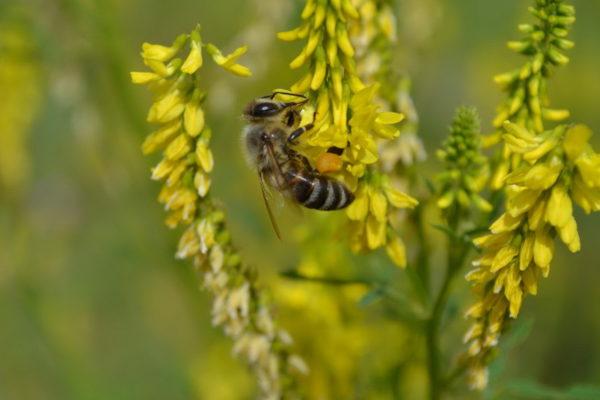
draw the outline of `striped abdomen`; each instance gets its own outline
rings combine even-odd
[[[294,173],[289,181],[291,191],[296,201],[305,207],[324,211],[337,210],[347,207],[354,199],[354,194],[342,183],[332,178],[316,174],[304,174],[300,171]]]

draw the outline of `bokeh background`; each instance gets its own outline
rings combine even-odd
[[[417,343],[399,314],[383,301],[371,301],[361,286],[298,282],[279,275],[297,264],[306,250],[275,240],[266,219],[254,174],[244,165],[238,138],[242,123],[240,112],[247,100],[295,81],[287,64],[299,47],[276,41],[275,32],[296,26],[300,0],[178,0],[0,0],[0,399],[250,399],[255,395],[252,377],[230,354],[230,341],[210,325],[210,302],[189,265],[173,259],[178,233],[167,230],[157,201],[158,185],[148,179],[152,160],[142,158],[139,147],[148,130],[144,114],[151,100],[145,91],[130,84],[128,71],[143,69],[138,55],[142,41],[169,43],[177,34],[189,31],[200,21],[205,39],[228,50],[247,43],[251,50],[245,61],[255,75],[244,81],[208,67],[203,71],[209,95],[207,108],[213,129],[216,166],[214,191],[226,207],[235,238],[248,260],[259,267],[266,285],[272,289],[278,316],[298,342],[315,372],[307,393],[326,399],[420,399],[426,383]],[[413,95],[421,120],[420,133],[430,155],[443,139],[454,109],[462,104],[478,106],[486,131],[501,95],[490,78],[521,63],[503,44],[516,36],[516,24],[528,19],[525,0],[398,0],[400,66],[413,78]],[[456,398],[540,399],[597,398],[589,385],[600,386],[600,216],[594,215],[579,219],[583,251],[570,256],[561,245],[549,279],[543,282],[539,296],[528,298],[519,323],[505,342],[507,350],[493,368],[494,384],[482,395],[456,393]],[[578,45],[569,53],[572,63],[558,71],[549,88],[553,106],[570,108],[574,119],[598,130],[593,145],[600,149],[600,23],[600,1],[574,0],[578,17],[572,37]],[[344,263],[336,273],[347,276],[358,273],[378,279],[407,279],[375,257]],[[448,333],[445,345],[457,351],[458,335],[465,326],[460,320]],[[432,156],[420,167],[423,174],[432,177],[439,165]],[[458,295],[452,306],[458,314],[469,295]],[[466,285],[460,281],[454,291],[466,294]]]

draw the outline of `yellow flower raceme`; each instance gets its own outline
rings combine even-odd
[[[485,140],[485,144],[491,145],[499,142],[504,121],[509,120],[537,134],[544,132],[544,121],[561,121],[569,117],[569,111],[549,108],[549,101],[547,93],[547,80],[554,66],[563,66],[570,60],[561,52],[573,47],[574,43],[566,38],[575,20],[575,8],[562,0],[535,0],[535,5],[529,9],[538,21],[534,24],[521,24],[518,29],[526,36],[521,40],[508,42],[509,48],[528,57],[528,61],[519,69],[498,75],[494,79],[509,96],[499,108],[493,125],[499,130]],[[504,178],[520,161],[508,147],[504,147],[490,183],[491,188],[495,190],[502,188]]]
[[[306,39],[306,45],[290,65],[294,70],[308,63],[309,72],[291,87],[291,92],[306,93],[315,110],[314,128],[306,133],[300,150],[320,161],[323,153],[335,149],[342,153],[341,169],[336,176],[347,184],[359,196],[348,212],[348,216],[353,222],[352,236],[353,250],[372,250],[390,244],[394,251],[397,264],[406,265],[400,254],[402,247],[396,233],[389,233],[388,213],[392,211],[395,205],[388,206],[388,200],[381,185],[372,183],[382,179],[370,179],[378,175],[379,147],[381,142],[389,141],[399,136],[400,132],[395,125],[403,120],[403,114],[381,111],[376,102],[376,96],[379,89],[379,84],[364,85],[358,75],[356,68],[356,52],[349,36],[353,29],[360,29],[360,13],[349,0],[308,0],[301,16],[303,21],[300,27],[291,31],[280,33],[279,37],[284,40]],[[364,203],[365,192],[368,198],[366,212],[356,216],[354,210]],[[412,200],[402,203],[402,207],[412,207],[417,202]],[[328,166],[336,163],[328,162]]]
[[[210,198],[211,172],[215,163],[210,147],[212,132],[206,124],[202,103],[206,95],[200,90],[199,70],[203,63],[202,52],[204,47],[198,28],[189,35],[180,35],[170,47],[144,43],[142,53],[143,61],[153,72],[133,72],[131,76],[134,83],[149,85],[156,96],[148,114],[148,121],[157,125],[157,129],[147,137],[142,146],[143,153],[147,154],[162,150],[163,158],[152,171],[152,179],[164,181],[159,198],[168,213],[166,224],[172,228],[183,224],[186,228],[178,244],[177,259],[191,258],[203,279],[203,285],[213,296],[212,321],[234,340],[234,352],[247,362],[256,375],[264,399],[278,399],[289,394],[295,372],[306,372],[306,366],[300,358],[290,352],[291,339],[287,332],[277,327],[262,293],[257,287],[255,271],[244,264],[232,243],[223,212]],[[216,64],[237,75],[247,76],[251,71],[235,62],[247,49],[241,48],[224,57],[214,45],[206,45]],[[187,44],[190,50],[185,57],[178,57]]]
[[[473,262],[474,268],[466,277],[472,284],[478,301],[466,312],[474,321],[464,340],[468,342],[469,374],[471,384],[478,388],[484,387],[487,381],[486,367],[491,352],[496,346],[508,319],[518,317],[524,295],[537,293],[539,278],[548,276],[554,253],[554,238],[558,237],[573,253],[579,251],[581,246],[576,222],[573,215],[573,202],[580,205],[587,213],[600,210],[600,154],[594,152],[588,142],[591,133],[588,127],[580,125],[570,127],[560,126],[553,130],[536,135],[519,125],[506,122],[505,127],[504,141],[511,150],[523,158],[525,162],[507,176],[507,196],[506,211],[491,225],[489,234],[475,240],[475,244],[482,249],[482,254]]]

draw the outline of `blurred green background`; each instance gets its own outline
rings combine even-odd
[[[0,0],[0,162],[0,387],[0,399],[249,399],[254,397],[252,378],[230,355],[230,341],[210,325],[210,305],[189,265],[173,259],[178,233],[169,231],[162,223],[164,216],[156,200],[158,185],[149,180],[150,160],[143,158],[138,148],[149,130],[144,116],[151,99],[143,89],[130,85],[128,71],[143,69],[138,53],[142,42],[166,43],[201,22],[205,39],[229,50],[246,43],[251,47],[245,62],[256,74],[244,81],[210,67],[203,69],[205,86],[210,92],[207,108],[214,135],[216,166],[214,191],[224,204],[237,242],[248,260],[260,267],[281,306],[277,313],[300,343],[336,341],[327,354],[332,359],[312,367],[324,375],[311,383],[325,387],[323,398],[419,399],[423,390],[423,371],[418,368],[401,371],[399,380],[371,379],[360,365],[389,364],[378,359],[365,361],[371,353],[399,359],[412,349],[403,329],[392,320],[376,322],[386,329],[370,333],[368,314],[377,314],[380,304],[357,306],[358,291],[287,282],[276,273],[297,264],[300,251],[274,239],[264,212],[254,174],[244,165],[238,138],[242,124],[241,109],[249,99],[294,82],[294,75],[286,66],[300,45],[277,42],[275,32],[295,27],[302,2],[291,0],[162,1],[158,0]],[[505,48],[505,41],[517,37],[516,24],[528,20],[526,1],[436,0],[398,0],[401,65],[413,77],[413,95],[421,120],[420,133],[431,155],[443,138],[455,107],[464,104],[478,106],[486,129],[502,96],[490,77],[520,64],[521,60]],[[586,383],[600,385],[600,245],[600,216],[579,216],[583,251],[570,256],[561,245],[549,279],[543,282],[538,296],[527,300],[516,335],[506,342],[514,346],[494,367],[494,381],[484,398],[551,398],[525,380],[559,388]],[[578,20],[572,36],[577,45],[569,54],[572,62],[551,80],[550,94],[553,106],[571,109],[574,121],[583,122],[600,131],[598,100],[600,96],[600,1],[576,0]],[[308,328],[285,312],[308,310]],[[440,165],[431,157],[421,168],[430,177]],[[329,368],[351,371],[337,377]],[[351,305],[335,303],[342,294]],[[596,149],[600,148],[600,132],[593,139]],[[353,321],[368,325],[366,329],[354,328]],[[465,293],[466,285],[461,282],[455,290]],[[335,397],[334,393],[353,393],[351,397]],[[464,306],[464,295],[454,307]],[[321,307],[323,315],[310,314]]]

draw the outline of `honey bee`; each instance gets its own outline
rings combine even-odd
[[[343,209],[353,202],[355,196],[343,183],[331,177],[322,174],[312,167],[307,158],[296,151],[291,147],[301,135],[313,128],[312,122],[302,127],[300,109],[309,101],[306,97],[298,94],[279,92],[258,98],[247,104],[243,115],[247,122],[243,132],[243,142],[245,146],[249,163],[256,167],[265,204],[275,232],[281,237],[268,201],[268,189],[271,188],[280,193],[286,198],[306,208],[327,211]],[[278,94],[300,99],[293,102],[285,102],[274,100]]]

